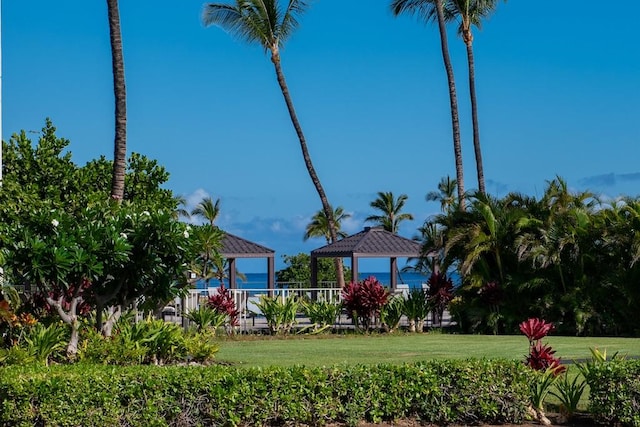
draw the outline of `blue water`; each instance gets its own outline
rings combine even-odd
[[[238,289],[267,289],[267,273],[245,273],[246,280],[243,280],[239,277],[237,277],[237,285]],[[410,288],[420,288],[422,283],[426,283],[429,277],[416,273],[406,273],[398,273],[397,283],[401,283],[408,284]],[[370,276],[375,276],[383,285],[388,286],[390,283],[390,272],[381,272],[371,273],[361,272],[358,279],[362,280]],[[210,287],[215,287],[219,286],[219,281],[212,279],[209,284]],[[206,286],[203,282],[199,282],[197,288],[205,288]],[[228,286],[228,281],[225,279],[225,285]],[[344,279],[348,281],[349,277]]]

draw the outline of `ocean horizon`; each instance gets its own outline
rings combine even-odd
[[[236,279],[238,289],[266,289],[268,273],[244,273],[244,280],[238,275]],[[397,284],[408,284],[410,288],[421,288],[422,284],[427,282],[428,276],[419,273],[411,272],[399,272],[397,278]],[[359,272],[359,280],[363,280],[371,276],[373,276],[385,286],[390,286],[390,272]],[[209,287],[219,287],[219,281],[213,278],[209,283]],[[197,288],[202,289],[206,288],[204,281],[198,281]],[[227,287],[229,284],[226,278],[224,281]],[[350,278],[344,278],[348,281]]]

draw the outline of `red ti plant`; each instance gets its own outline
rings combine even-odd
[[[519,325],[520,330],[529,340],[530,346],[533,346],[535,342],[545,337],[550,332],[554,330],[554,325],[551,323],[538,318],[530,318]]]
[[[430,304],[433,308],[438,317],[441,321],[445,308],[446,309],[449,303],[453,299],[454,293],[453,295],[454,288],[452,280],[445,274],[433,272],[427,282],[429,286],[427,293],[427,297]]]
[[[386,303],[390,295],[373,275],[360,282],[351,282],[343,287],[342,292],[343,304],[350,316],[354,321],[357,327],[368,330],[372,324],[372,320],[379,316],[380,310]]]
[[[216,294],[209,297],[207,304],[207,306],[220,313],[225,313],[229,318],[229,324],[234,327],[239,325],[239,311],[236,306],[231,290],[225,288],[224,284],[221,284]]]
[[[540,340],[545,337],[548,333],[554,329],[554,325],[539,318],[530,318],[519,325],[520,330],[529,339],[529,355],[526,357],[525,364],[535,370],[544,371],[551,370],[555,376],[559,375],[567,369],[560,364],[560,358],[554,357],[555,351],[552,347],[546,344],[542,344]]]

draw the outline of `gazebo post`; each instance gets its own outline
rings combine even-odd
[[[275,257],[271,256],[267,258],[267,269],[268,275],[267,282],[269,293],[268,291],[269,296],[273,297],[274,289],[274,280],[275,282],[274,275],[274,258]]]
[[[397,289],[397,258],[395,257],[390,257],[390,282],[391,292],[394,293]]]
[[[351,280],[353,283],[357,283],[358,281],[359,274],[358,269],[358,257],[352,254],[351,259],[352,270],[351,273]]]
[[[310,282],[311,280],[310,287],[312,288],[316,288],[319,286],[317,285],[318,279],[318,272],[317,257],[312,254],[311,257],[311,275]]]
[[[236,259],[234,258],[229,258],[229,288],[232,289],[237,289],[236,272],[237,271],[236,266]]]

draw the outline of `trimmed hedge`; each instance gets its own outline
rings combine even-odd
[[[590,396],[589,411],[599,424],[617,425],[640,426],[640,360],[614,360],[613,361],[596,365],[590,370],[587,380],[590,388]]]
[[[336,422],[354,425],[363,420],[371,422],[389,421],[402,417],[409,417],[432,423],[518,423],[525,419],[529,394],[528,380],[530,372],[522,363],[514,361],[467,360],[463,361],[431,361],[405,365],[339,366],[325,368],[283,367],[241,369],[223,366],[198,367],[152,366],[116,367],[93,365],[80,365],[44,367],[9,367],[0,369],[0,426],[155,426],[323,424]]]

